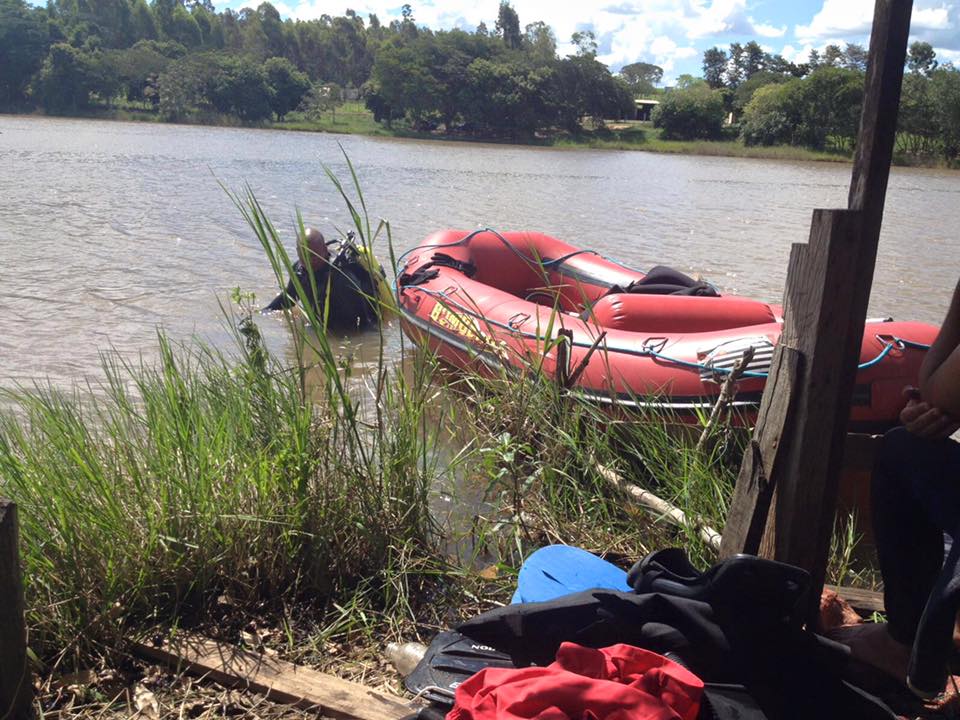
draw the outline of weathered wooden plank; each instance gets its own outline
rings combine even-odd
[[[868,58],[865,93],[848,202],[849,209],[864,211],[864,231],[866,235],[879,234],[891,161],[893,155],[902,81],[912,9],[912,0],[876,0]]]
[[[784,437],[789,428],[788,424],[792,402],[795,395],[794,389],[800,379],[802,355],[795,349],[782,343],[776,347],[771,361],[770,374],[762,400],[753,437],[746,450],[735,487],[734,494],[723,531],[720,553],[723,558],[739,553],[758,554],[773,495],[775,471],[785,450]]]
[[[761,546],[760,554],[807,569],[812,578],[812,598],[818,598],[823,583],[836,506],[845,437],[862,338],[862,327],[867,305],[859,302],[859,283],[869,283],[869,277],[854,281],[860,255],[860,212],[818,210],[814,212],[810,242],[794,274],[789,278],[785,302],[785,341],[795,344],[804,357],[803,381],[795,387],[790,423],[788,457],[775,478],[775,498]],[[860,314],[860,333],[849,333],[850,317]]]
[[[26,720],[32,716],[32,684],[29,669],[27,664],[23,585],[19,559],[17,506],[7,499],[0,499],[0,718],[12,720]]]
[[[413,709],[404,699],[301,666],[198,636],[181,635],[159,647],[133,641],[134,653],[142,657],[209,678],[226,686],[262,693],[272,700],[321,713],[325,716],[358,720],[398,720],[412,713]]]

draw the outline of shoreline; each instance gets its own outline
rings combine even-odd
[[[547,148],[559,150],[606,150],[647,152],[666,154],[805,162],[852,163],[852,155],[787,145],[769,146],[746,146],[736,140],[663,140],[650,124],[634,124],[624,127],[599,131],[587,129],[582,136],[563,135],[530,139],[450,135],[385,127],[373,121],[368,113],[342,112],[337,115],[345,119],[332,123],[326,118],[317,123],[300,120],[271,121],[263,124],[245,124],[212,117],[172,122],[162,120],[153,114],[120,110],[111,110],[62,115],[48,115],[40,112],[0,114],[12,117],[62,118],[67,119],[227,128],[327,134],[454,143],[468,143]],[[893,165],[897,167],[960,171],[942,160],[900,155],[894,155]]]

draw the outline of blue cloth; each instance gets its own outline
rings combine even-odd
[[[519,571],[517,588],[511,603],[541,602],[555,599],[569,594],[591,589],[600,588],[629,592],[631,588],[627,583],[627,573],[609,562],[579,548],[562,545],[552,545],[537,550],[526,559]]]

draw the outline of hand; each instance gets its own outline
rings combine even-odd
[[[908,432],[922,438],[931,439],[941,439],[948,438],[960,429],[960,423],[939,409],[930,405],[921,398],[919,391],[915,388],[909,386],[904,388],[903,393],[907,400],[906,405],[900,413],[900,420]]]

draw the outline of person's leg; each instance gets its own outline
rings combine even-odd
[[[907,676],[911,650],[929,598],[942,578],[943,562],[943,533],[960,514],[960,446],[951,442],[933,442],[918,438],[899,427],[884,436],[873,472],[871,501],[875,539],[884,585],[884,599],[888,624],[869,623],[838,628],[829,633],[830,637],[849,646],[854,657],[879,668],[903,682]]]
[[[940,572],[943,560],[943,529],[930,511],[940,502],[946,503],[952,493],[943,498],[936,497],[942,468],[937,468],[935,443],[915,437],[902,428],[897,428],[884,436],[873,474],[871,501],[873,514],[873,524],[880,567],[884,583],[884,597],[889,633],[897,642],[911,646],[927,600]]]

